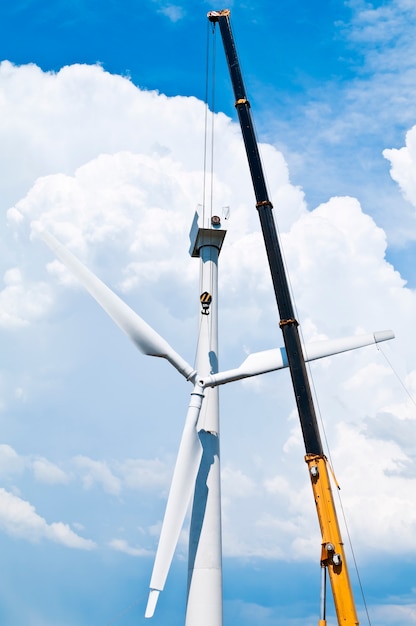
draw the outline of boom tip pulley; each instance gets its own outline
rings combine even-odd
[[[212,11],[208,12],[207,16],[210,22],[216,22],[218,21],[220,17],[228,17],[231,13],[230,9],[225,9],[217,11]]]

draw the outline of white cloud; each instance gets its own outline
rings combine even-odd
[[[15,188],[21,192],[10,211],[3,298],[13,301],[8,289],[17,288],[9,319],[25,320],[27,332],[37,333],[37,320],[53,320],[44,332],[69,333],[70,364],[62,353],[54,359],[67,368],[60,381],[58,398],[48,391],[48,400],[55,408],[66,404],[75,387],[81,397],[90,393],[88,381],[104,369],[100,347],[80,341],[59,306],[80,323],[89,300],[67,289],[63,271],[39,241],[29,242],[29,223],[39,222],[51,230],[107,282],[125,292],[126,297],[140,297],[139,314],[143,308],[160,331],[194,350],[198,264],[190,261],[187,251],[189,229],[195,206],[201,202],[203,174],[198,152],[203,142],[204,105],[193,98],[171,98],[138,90],[128,80],[108,75],[99,67],[72,66],[56,74],[44,74],[35,67],[15,68],[6,64],[0,77],[6,76],[5,105],[18,151],[32,163],[31,151],[35,147],[40,156],[23,182],[14,178]],[[415,294],[385,259],[387,236],[354,197],[334,197],[307,213],[302,192],[290,184],[287,166],[281,154],[270,146],[262,146],[266,168],[273,172],[271,195],[279,207],[276,211],[304,335],[332,337],[392,327],[397,331],[396,345],[388,348],[393,356],[405,359],[409,381],[415,376],[414,345]],[[250,386],[235,387],[225,393],[227,411],[222,419],[224,435],[224,548],[226,553],[299,558],[301,554],[315,555],[319,542],[313,500],[304,464],[300,431],[293,412],[293,401],[283,374],[266,376],[254,403]],[[349,500],[377,528],[372,535],[389,550],[391,533],[399,532],[404,539],[394,549],[405,550],[406,540],[414,530],[412,455],[399,438],[373,427],[379,415],[391,415],[394,424],[405,409],[400,391],[377,350],[366,349],[350,355],[341,355],[312,366],[331,446]],[[134,361],[139,376],[131,385],[124,354],[111,364],[110,385],[124,389],[113,412],[94,394],[100,418],[117,421],[116,439],[130,450],[115,461],[111,437],[90,435],[97,423],[85,423],[88,440],[94,440],[99,461],[87,452],[74,457],[74,467],[88,490],[97,485],[113,497],[134,488],[155,496],[145,527],[161,517],[160,495],[167,492],[180,422],[176,417],[186,411],[186,391],[179,407],[175,389],[167,388],[163,375],[146,378],[149,361]],[[244,345],[255,351],[282,343],[267,265],[238,128],[222,114],[216,120],[218,134],[215,212],[231,204],[229,228],[220,259],[220,309],[224,360],[240,364]],[[58,467],[49,465],[44,451],[34,467],[38,479],[65,480]],[[36,314],[27,311],[27,294],[41,298]],[[136,551],[127,539],[113,539],[115,549]],[[361,543],[367,541],[356,512],[351,514]],[[137,415],[126,427],[123,412],[140,405]],[[95,348],[96,366],[92,371],[87,357]],[[16,94],[32,94],[31,107]],[[392,511],[379,524],[375,512]],[[82,433],[72,446],[84,447]],[[6,127],[0,125],[0,137],[5,138]],[[376,469],[367,472],[369,460]],[[65,447],[65,437],[55,445]],[[370,522],[361,525],[369,533]]]
[[[69,476],[59,467],[55,464],[44,458],[41,457],[33,460],[32,465],[35,479],[42,483],[53,484],[66,484],[69,480]]]
[[[106,74],[100,67],[74,66],[64,68],[56,74],[45,74],[32,66],[17,68],[6,63],[2,65],[4,92],[4,115],[9,118],[21,158],[27,158],[34,167],[30,180],[33,184],[29,192],[7,212],[15,247],[27,242],[29,222],[39,220],[93,267],[98,260],[103,279],[115,277],[121,290],[130,291],[146,284],[150,291],[162,280],[171,283],[181,277],[183,286],[196,276],[197,263],[190,264],[182,238],[189,229],[194,208],[202,202],[203,159],[196,156],[196,146],[203,145],[204,127],[204,105],[193,98],[176,97],[168,100],[165,96],[138,90],[126,79]],[[247,167],[238,129],[223,114],[217,114],[216,125],[218,134],[216,163],[221,176],[216,175],[214,212],[221,212],[221,206],[231,205],[231,221],[234,226],[227,237],[230,253],[224,252],[230,259],[240,257],[240,263],[234,263],[234,270],[239,273],[238,281],[234,281],[233,292],[251,273],[254,284],[265,266],[261,240],[256,234],[250,256],[246,249],[258,216],[246,198],[253,198],[249,179],[240,175]],[[2,308],[10,312],[4,323],[28,324],[47,312],[54,304],[42,281],[35,280],[36,266],[31,265],[20,270],[26,283],[6,288],[0,294],[7,305]],[[279,202],[280,228],[288,228],[305,209],[301,191],[289,183],[287,167],[281,155],[270,146],[263,145],[263,159],[273,172],[272,192]],[[29,158],[30,143],[38,140],[38,131],[28,132],[27,127],[41,129],[42,143],[35,144],[40,155],[37,160]],[[47,266],[61,281],[65,275],[56,263]],[[112,250],[117,260],[103,270],[102,263]],[[10,170],[10,179],[24,196],[26,186],[15,179]],[[31,94],[31,109],[21,100],[21,93]],[[48,116],[44,109],[44,93],[48,93]],[[83,128],[81,133],[71,131],[72,124]],[[0,133],[13,132],[0,126]],[[79,92],[83,93],[81,100],[73,95]],[[25,278],[32,272],[32,281]],[[30,311],[25,310],[33,300]]]
[[[49,310],[52,300],[52,296],[49,285],[42,281],[29,282],[24,279],[20,270],[16,267],[7,269],[3,277],[4,288],[0,292],[0,327],[4,328],[13,329],[25,326],[38,320],[43,317]]]
[[[256,81],[267,85],[263,97],[268,114],[256,117],[262,124],[262,131],[268,137],[272,136],[276,146],[285,146],[284,153],[290,164],[292,179],[301,181],[309,206],[326,201],[330,196],[349,194],[356,196],[364,207],[386,231],[390,246],[398,248],[415,241],[414,213],[397,192],[396,188],[388,178],[382,156],[383,148],[400,146],[405,132],[415,123],[413,102],[416,96],[416,83],[414,73],[416,45],[411,26],[415,18],[415,4],[410,0],[396,0],[392,2],[368,2],[364,0],[352,0],[338,7],[337,16],[331,28],[339,53],[334,55],[331,63],[319,63],[319,74],[309,69],[303,77],[297,77],[302,83],[303,90],[286,90],[284,99],[276,86],[274,98],[270,98],[270,70],[268,65],[256,75]]]
[[[118,465],[118,469],[123,478],[125,485],[131,488],[142,490],[161,491],[165,494],[169,486],[172,473],[172,468],[168,467],[165,463],[158,459],[128,459]]]
[[[48,529],[45,529],[45,537],[55,542],[60,543],[68,547],[89,550],[93,549],[97,546],[94,541],[82,538],[73,531],[71,529],[68,525],[61,522],[49,524]]]
[[[184,232],[186,214],[181,215],[178,208],[188,203],[187,196],[193,187],[196,195],[195,176],[185,171],[169,157],[160,159],[125,152],[114,155],[103,155],[78,169],[74,177],[54,176],[46,177],[34,186],[25,199],[16,205],[17,210],[31,219],[40,217],[42,226],[55,232],[58,238],[71,247],[83,258],[92,244],[100,257],[104,250],[123,248],[124,253],[117,263],[123,272],[122,286],[129,290],[144,283],[152,283],[172,273],[172,260]],[[184,266],[183,271],[185,277],[189,274]],[[45,201],[50,208],[45,210]]]
[[[131,556],[138,556],[136,557],[148,556],[152,554],[152,552],[148,550],[141,548],[135,548],[129,545],[128,542],[122,539],[114,539],[109,542],[109,546],[113,549],[120,552],[127,554]]]
[[[3,478],[10,477],[16,477],[28,470],[32,470],[36,481],[47,484],[65,484],[69,482],[70,478],[60,467],[43,457],[35,457],[19,455],[10,445],[4,444],[0,444],[0,474]]]
[[[172,22],[176,22],[184,18],[185,14],[184,10],[181,6],[170,4],[166,4],[159,9],[159,12],[169,18]]]
[[[378,623],[382,624],[386,626],[399,624],[403,624],[403,626],[412,626],[416,620],[416,604],[411,602],[406,601],[406,599],[401,599],[397,603],[389,601],[381,605],[371,607],[371,613],[372,619],[376,619]]]
[[[407,0],[398,0],[391,4],[378,6],[374,6],[362,0],[350,0],[348,4],[354,9],[353,26],[350,32],[351,39],[366,44],[378,44],[382,42],[385,46],[394,43],[399,36],[403,38],[408,35],[407,31],[404,27],[411,16],[415,14],[415,5]]]
[[[123,461],[99,461],[83,456],[77,456],[73,460],[76,472],[80,473],[84,488],[89,489],[96,485],[100,485],[108,494],[119,495],[124,488],[157,493],[165,496],[169,487],[172,472],[172,468],[158,459],[127,459]],[[46,461],[47,469],[54,475],[54,469],[62,471]]]
[[[74,458],[74,465],[81,470],[82,480],[85,489],[90,489],[97,484],[101,486],[107,493],[114,495],[119,495],[121,488],[120,480],[112,473],[106,462],[94,460],[84,456],[78,456]]]
[[[10,445],[4,444],[0,444],[0,476],[4,477],[8,475],[20,474],[24,471],[25,465],[25,460],[17,454],[17,453]]]
[[[70,529],[68,525],[61,522],[56,522],[49,524],[38,514],[33,506],[28,502],[0,488],[0,527],[10,535],[22,538],[31,541],[38,541],[42,539],[47,539],[66,546],[72,548],[84,549],[89,550],[95,547],[94,541],[82,538]]]
[[[399,149],[386,149],[382,152],[386,159],[390,161],[391,165],[391,176],[399,185],[404,197],[416,208],[416,176],[415,172],[416,160],[416,126],[406,133],[406,145]]]
[[[365,432],[344,424],[338,424],[338,439],[332,451],[338,479],[342,488],[341,494],[352,534],[362,546],[363,551],[391,552],[397,549],[405,554],[406,550],[413,552],[416,548],[415,534],[416,524],[416,510],[408,491],[413,491],[416,482],[415,478],[399,478],[401,466],[409,461],[408,457],[392,439],[379,439],[374,434],[369,437]],[[383,539],[386,527],[391,537],[395,537],[394,546]],[[353,487],[360,483],[359,492]]]
[[[254,481],[240,470],[236,470],[227,465],[222,470],[221,476],[222,484],[222,494],[225,499],[248,498],[252,497],[255,492],[257,487]]]
[[[329,336],[333,336],[333,321],[339,322],[339,315],[342,311],[343,322],[358,329],[369,323],[388,327],[395,320],[391,312],[397,297],[404,301],[415,296],[404,288],[404,280],[385,259],[386,239],[385,232],[375,224],[372,218],[364,213],[356,199],[348,198],[333,198],[301,218],[293,226],[289,235],[284,235],[284,243],[291,279],[299,308],[314,316],[312,323]],[[357,308],[357,302],[365,302],[365,306]],[[383,311],[379,310],[379,301],[383,301]]]

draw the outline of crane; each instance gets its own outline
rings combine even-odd
[[[208,12],[209,21],[219,26],[235,98],[235,104],[244,141],[263,236],[280,319],[279,323],[282,333],[306,451],[305,460],[308,467],[322,538],[321,554],[322,582],[320,626],[326,626],[326,580],[328,572],[332,591],[337,618],[339,626],[355,626],[359,624],[340,530],[330,482],[328,461],[324,453],[302,349],[297,319],[296,319],[273,213],[273,206],[269,198],[248,99],[246,93],[230,22],[230,9]]]

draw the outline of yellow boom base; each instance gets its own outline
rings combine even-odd
[[[308,454],[304,457],[308,467],[318,515],[322,538],[321,566],[328,569],[336,612],[339,625],[350,626],[357,626],[359,622],[357,617],[353,595],[348,573],[344,549],[336,513],[329,476],[326,456]],[[321,619],[318,626],[323,626],[327,621]]]

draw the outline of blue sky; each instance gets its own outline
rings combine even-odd
[[[0,613],[2,623],[50,626],[142,624],[153,558],[190,389],[166,363],[140,355],[31,233],[31,224],[38,221],[50,230],[192,362],[194,356],[198,308],[198,263],[188,256],[188,234],[202,191],[207,10],[222,8],[204,3],[59,1],[51,3],[27,0],[0,7],[0,202],[1,206],[0,361],[0,542],[1,546]],[[416,608],[415,405],[403,387],[416,396],[415,329],[416,83],[413,3],[406,0],[383,2],[233,2],[232,21],[304,336],[308,340],[393,328],[397,338],[379,351],[368,348],[313,365],[312,374],[372,621],[382,626],[413,625]],[[317,622],[319,606],[319,538],[288,375],[278,373],[221,388],[225,624],[271,626]],[[226,67],[218,44],[215,131],[215,207],[231,206],[228,232],[220,259],[220,358],[223,369],[236,366],[251,352],[281,345],[273,299]],[[184,624],[186,531],[152,624]],[[351,571],[361,622],[366,621],[355,572]]]

